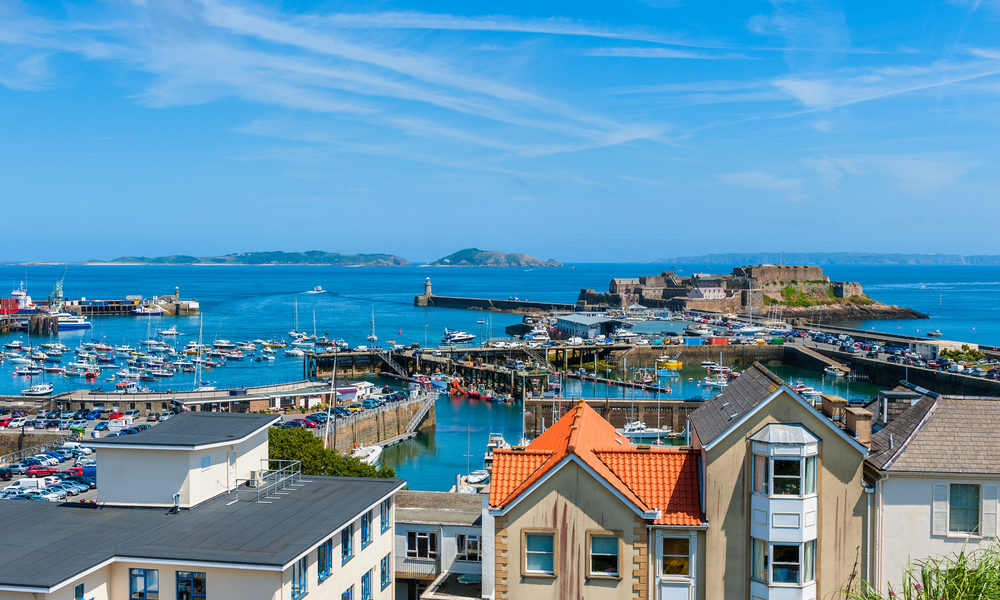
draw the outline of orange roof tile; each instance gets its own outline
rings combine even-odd
[[[661,510],[661,516],[653,523],[682,526],[701,524],[700,484],[697,453],[689,449],[653,449],[649,450],[625,450],[599,451],[595,453],[647,506]]]
[[[510,503],[570,455],[574,455],[631,503],[644,512],[662,510],[658,524],[692,525],[701,524],[697,459],[691,450],[633,450],[629,440],[584,402],[580,402],[524,449],[495,451],[489,498],[490,507],[500,508]]]

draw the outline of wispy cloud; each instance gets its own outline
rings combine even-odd
[[[587,56],[602,57],[637,58],[666,59],[720,60],[753,60],[753,57],[740,53],[714,53],[658,47],[605,47],[588,49],[582,53]]]
[[[957,184],[963,176],[979,165],[981,161],[946,155],[899,154],[895,155],[867,155],[827,156],[802,160],[804,167],[815,172],[824,186],[833,191],[838,191],[841,180],[847,177],[874,177],[885,181],[896,190],[916,195],[928,195]]]

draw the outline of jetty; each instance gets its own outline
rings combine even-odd
[[[494,312],[525,313],[571,312],[576,310],[576,304],[523,300],[519,298],[498,299],[445,296],[438,296],[433,294],[429,276],[424,283],[424,293],[414,297],[414,305],[421,307],[438,307],[481,310]]]

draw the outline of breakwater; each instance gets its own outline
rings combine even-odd
[[[576,305],[565,303],[532,301],[522,300],[518,298],[498,299],[445,296],[440,296],[432,294],[432,285],[428,276],[424,284],[424,293],[414,297],[414,305],[421,307],[438,307],[481,310],[495,312],[529,313],[540,312],[570,312],[576,310]]]

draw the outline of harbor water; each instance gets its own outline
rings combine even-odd
[[[715,265],[583,264],[553,269],[496,269],[416,267],[382,268],[203,266],[70,266],[64,284],[67,298],[108,299],[173,293],[176,285],[182,297],[200,301],[202,315],[182,317],[94,317],[91,330],[63,332],[53,337],[72,348],[87,339],[134,346],[148,335],[175,325],[182,334],[174,342],[178,348],[198,337],[200,327],[203,341],[285,338],[295,325],[296,306],[299,330],[315,332],[355,344],[367,344],[373,311],[375,332],[383,346],[390,341],[437,346],[445,327],[464,330],[482,337],[502,337],[506,326],[520,321],[520,316],[457,309],[414,307],[413,296],[422,292],[424,277],[431,277],[435,294],[573,302],[581,288],[605,289],[611,277],[630,277],[670,270],[680,273],[728,271]],[[889,332],[917,335],[939,328],[947,338],[1000,346],[1000,267],[959,267],[831,266],[824,269],[832,279],[860,281],[869,295],[887,303],[907,306],[930,315],[932,319],[864,322],[849,325]],[[521,406],[442,397],[436,405],[436,431],[387,449],[382,458],[416,489],[448,489],[456,474],[480,468],[489,433],[498,432],[514,443],[521,438]],[[203,383],[225,388],[297,380],[303,377],[302,358],[278,356],[274,362],[242,361],[202,372]],[[773,370],[781,377],[853,399],[871,398],[878,389],[863,382],[824,378],[822,373],[778,366]],[[0,265],[0,285],[13,287],[26,278],[29,293],[37,299],[45,299],[64,267]],[[651,393],[568,379],[564,383],[565,397],[656,397]],[[706,372],[688,364],[679,378],[668,381],[671,392],[660,397],[707,398],[715,391],[697,384]],[[52,381],[56,392],[87,387],[110,389],[115,383],[99,380],[88,385],[82,378],[34,377],[31,382]],[[0,394],[15,394],[29,385],[25,378],[12,376],[14,364],[0,364]],[[178,374],[171,378],[142,384],[158,390],[182,390],[194,387],[194,373]],[[22,333],[0,335],[0,344],[17,338],[35,345],[49,339]],[[647,322],[636,328],[651,331],[677,327],[675,322]],[[305,293],[318,284],[329,291],[317,294]]]

